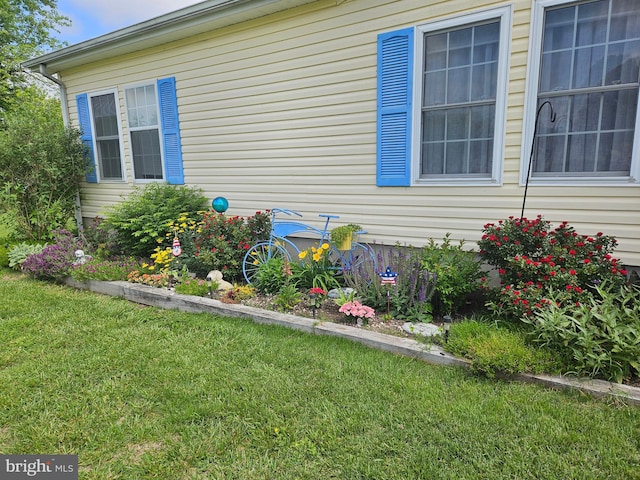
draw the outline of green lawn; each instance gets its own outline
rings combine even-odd
[[[5,273],[0,285],[0,453],[79,454],[80,479],[330,479],[640,479],[640,408],[606,403],[578,393],[556,392],[532,385],[477,379],[460,368],[435,366],[378,351],[342,339],[310,335],[280,327],[257,325],[245,320],[161,310],[131,304],[123,300],[24,279]]]

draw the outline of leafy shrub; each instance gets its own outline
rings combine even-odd
[[[237,281],[242,278],[242,263],[247,250],[260,239],[268,237],[271,223],[268,212],[256,212],[253,216],[246,218],[235,216],[231,217],[211,211],[204,214],[195,242],[195,256],[197,257],[200,270],[195,273],[205,273],[211,270],[220,270],[225,277]]]
[[[46,245],[38,244],[32,244],[25,242],[23,242],[17,245],[16,245],[9,250],[7,254],[8,262],[8,266],[16,270],[20,270],[25,259],[30,255],[40,253]]]
[[[451,244],[450,234],[447,234],[439,245],[432,238],[422,250],[422,268],[436,276],[435,292],[432,301],[434,308],[433,313],[440,315],[454,314],[463,305],[468,294],[479,289],[479,281],[482,275],[481,264],[477,259],[474,252],[463,250],[464,241],[460,241],[457,245]]]
[[[432,308],[430,301],[433,294],[436,282],[435,275],[425,270],[422,265],[422,254],[420,248],[410,247],[401,247],[397,245],[393,247],[381,247],[377,249],[375,262],[369,259],[357,265],[350,271],[344,273],[345,284],[356,291],[357,296],[365,303],[379,312],[383,311],[398,319],[410,321],[430,321]],[[397,274],[396,285],[382,285],[380,274],[388,266]]]
[[[493,378],[496,374],[505,374],[510,375],[527,372],[531,373],[548,372],[556,370],[555,362],[550,351],[533,348],[527,345],[525,333],[511,330],[475,320],[452,323],[448,341],[444,347],[451,353],[471,360],[471,371]]]
[[[65,128],[60,113],[59,101],[37,90],[30,90],[31,94],[22,97],[15,109],[3,115],[3,125],[0,130],[0,209],[4,214],[2,219],[24,238],[37,241],[48,241],[53,237],[53,230],[74,226],[75,199],[87,167],[83,146],[80,140],[80,132],[76,129]]]
[[[118,233],[119,253],[144,258],[148,258],[158,244],[158,239],[163,239],[172,230],[168,225],[182,214],[193,215],[205,208],[207,200],[202,194],[201,189],[185,186],[178,186],[154,182],[148,184],[142,188],[136,187],[125,200],[107,209],[105,227],[115,229]]]
[[[101,259],[107,259],[114,256],[123,249],[118,245],[118,231],[108,225],[104,218],[100,217],[95,217],[88,226],[79,228],[79,236],[81,236],[86,246],[87,252],[91,254],[94,258]]]
[[[290,263],[280,256],[274,256],[258,266],[258,269],[253,280],[256,290],[264,294],[277,294],[289,279],[291,275]]]
[[[75,237],[71,232],[63,229],[53,230],[53,244],[44,247],[40,253],[32,254],[25,259],[22,265],[22,270],[40,279],[58,281],[62,280],[68,276],[75,260],[75,251],[84,247],[81,241]]]
[[[80,281],[90,280],[111,281],[126,281],[129,275],[132,271],[136,271],[139,267],[138,261],[132,258],[123,257],[110,260],[106,260],[94,259],[82,264],[75,265],[70,269],[69,274],[73,279]]]
[[[586,302],[576,305],[565,305],[552,301],[543,309],[536,310],[533,316],[524,320],[532,326],[531,339],[534,343],[551,348],[563,358],[569,370],[578,374],[593,377],[601,377],[611,381],[620,382],[625,378],[633,376],[640,377],[640,288],[636,286],[617,286],[606,283],[595,288],[595,294]]]
[[[496,313],[515,319],[530,315],[549,304],[553,292],[554,300],[564,305],[579,304],[589,299],[593,287],[604,281],[616,286],[626,283],[626,271],[611,254],[617,243],[615,239],[599,232],[593,237],[579,234],[564,221],[552,231],[550,223],[539,216],[534,220],[514,218],[486,224],[479,244],[481,258],[498,270],[501,286],[488,306]]]
[[[301,294],[294,285],[290,283],[286,283],[280,290],[276,296],[274,302],[278,309],[282,311],[292,310],[293,308],[301,302],[302,298]]]

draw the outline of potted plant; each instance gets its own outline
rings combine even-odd
[[[340,250],[351,250],[351,247],[353,234],[362,230],[360,226],[356,224],[349,224],[341,226],[332,229],[330,234],[331,242]]]

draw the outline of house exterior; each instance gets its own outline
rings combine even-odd
[[[578,232],[591,235],[600,231],[619,239],[617,254],[627,265],[640,265],[640,127],[638,104],[640,57],[640,2],[633,0],[394,0],[211,0],[30,60],[24,65],[56,79],[61,86],[65,119],[82,130],[96,167],[81,190],[82,216],[91,219],[141,183],[159,181],[200,186],[209,197],[224,196],[230,201],[229,214],[246,215],[277,206],[302,212],[307,222],[321,224],[318,213],[340,214],[339,223],[358,223],[368,230],[367,241],[421,245],[449,234],[473,247],[485,223],[512,216],[542,216],[556,224],[566,219]]]

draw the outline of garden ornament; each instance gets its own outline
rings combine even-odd
[[[217,283],[218,287],[218,290],[229,290],[233,288],[232,284],[224,280],[223,279],[223,274],[218,270],[212,270],[207,274],[206,279],[210,284],[213,282]]]

